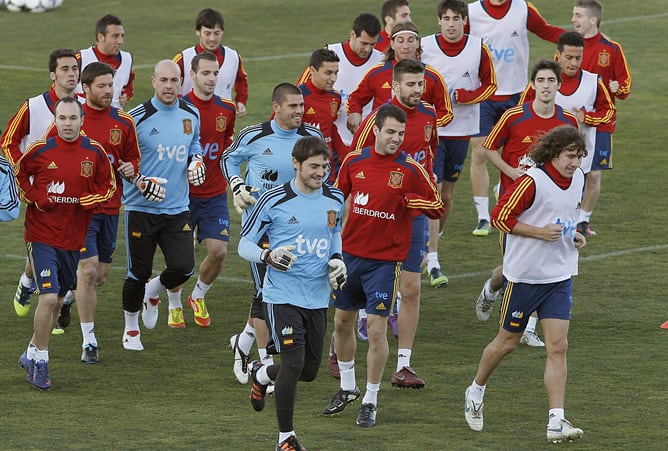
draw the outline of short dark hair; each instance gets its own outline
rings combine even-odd
[[[292,156],[297,162],[302,163],[310,157],[323,155],[328,161],[331,157],[331,151],[324,141],[320,138],[315,136],[309,136],[299,139],[294,146],[292,152]]]
[[[369,36],[374,37],[379,35],[381,30],[381,26],[380,22],[377,17],[370,13],[362,13],[354,19],[352,29],[357,37],[361,36],[362,32],[366,32]]]
[[[445,0],[440,2],[437,8],[437,15],[440,20],[448,9],[452,10],[456,14],[458,14],[464,19],[468,18],[468,5],[464,1],[460,0]]]
[[[193,58],[191,62],[191,71],[197,72],[199,67],[200,61],[203,60],[212,61],[217,63],[218,61],[216,55],[211,52],[207,50],[197,54]]]
[[[403,6],[409,6],[408,0],[386,0],[383,4],[381,8],[381,18],[384,22],[385,17],[391,17],[394,19],[396,15],[398,9]]]
[[[99,19],[96,23],[95,30],[95,34],[96,40],[98,34],[106,35],[108,26],[113,25],[122,26],[122,22],[119,17],[111,14],[106,14]]]
[[[583,36],[577,32],[573,31],[568,31],[570,32],[565,32],[560,35],[557,42],[557,48],[559,52],[563,51],[565,46],[580,47],[584,48],[584,44],[585,44]]]
[[[315,50],[310,56],[309,65],[313,67],[317,70],[326,62],[340,62],[340,59],[337,54],[333,51],[323,47]]]
[[[405,124],[407,121],[407,117],[404,111],[400,108],[398,106],[387,103],[379,107],[376,111],[376,115],[375,119],[374,124],[378,129],[382,129],[383,126],[388,118],[393,118],[399,122]]]
[[[196,21],[196,26],[195,28],[198,32],[203,27],[214,29],[218,25],[224,31],[224,19],[222,14],[218,11],[211,8],[205,8],[200,11],[197,16]]]
[[[77,105],[79,110],[80,116],[82,117],[84,116],[84,112],[82,104],[76,99],[72,97],[68,96],[67,96],[60,99],[55,103],[54,108],[54,116],[57,110],[57,109],[60,104],[72,103]]]
[[[601,27],[600,26],[602,20],[603,10],[603,6],[599,1],[595,0],[576,0],[574,6],[582,8],[587,9],[590,16],[597,18],[597,27]]]
[[[80,77],[80,81],[82,85],[86,85],[90,87],[93,83],[95,79],[99,76],[110,74],[113,76],[116,75],[114,69],[109,65],[105,63],[97,61],[95,61],[88,64],[82,71]]]
[[[570,125],[560,125],[543,134],[539,135],[530,148],[530,158],[538,165],[544,164],[559,156],[564,151],[571,150],[575,150],[584,157],[587,153],[586,144],[584,138],[577,128]]]
[[[289,95],[303,95],[301,91],[298,87],[293,84],[289,83],[281,83],[275,87],[272,93],[272,102],[281,103]]]
[[[403,59],[396,63],[393,69],[393,75],[392,77],[393,81],[400,81],[403,77],[404,74],[423,74],[425,70],[424,66],[419,62],[415,60],[411,59]]]
[[[49,72],[55,72],[57,68],[58,64],[58,59],[68,57],[73,57],[76,61],[76,52],[71,49],[56,49],[50,54],[49,59],[48,65],[49,69]]]
[[[418,41],[420,40],[419,31],[418,27],[411,21],[397,23],[393,26],[390,34],[392,42],[394,41],[395,35],[403,31],[409,31],[414,32]],[[390,61],[395,59],[395,51],[390,44],[385,53],[384,61]],[[416,51],[416,58],[421,54],[421,48],[419,45]]]
[[[543,59],[536,63],[532,68],[530,80],[534,83],[537,73],[541,70],[550,70],[554,72],[559,83],[563,82],[562,81],[561,72],[561,68],[556,61],[552,60]]]

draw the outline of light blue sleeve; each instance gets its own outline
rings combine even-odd
[[[254,242],[244,237],[242,237],[238,245],[238,254],[243,258],[251,262],[258,263],[262,263],[261,257],[263,249]]]

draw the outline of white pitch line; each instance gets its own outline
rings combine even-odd
[[[301,58],[310,56],[311,52],[300,52],[298,53],[293,53],[272,55],[252,57],[246,57],[242,59],[247,62],[266,61],[287,59],[292,58]],[[668,16],[668,13],[657,13],[659,14],[646,15],[615,19],[605,20],[601,23],[604,25],[609,25],[661,18]],[[10,65],[4,65],[0,64],[0,70],[16,70],[41,72],[45,69],[39,68]],[[134,65],[134,69],[139,70],[150,69],[154,68],[154,64],[141,64],[139,65]],[[572,25],[571,23],[559,26],[563,28],[566,28]]]

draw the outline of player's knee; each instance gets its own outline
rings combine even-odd
[[[184,267],[168,268],[163,271],[160,276],[161,283],[168,289],[171,289],[183,284],[188,280],[193,273],[193,267],[191,266],[188,270]]]
[[[309,364],[305,364],[301,372],[300,381],[309,382],[315,380],[319,369],[319,365]]]

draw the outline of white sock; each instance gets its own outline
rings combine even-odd
[[[485,290],[485,296],[488,298],[496,298],[500,290],[495,291],[491,289],[491,279],[488,279],[485,284],[484,286]]]
[[[146,285],[145,290],[145,298],[158,298],[161,292],[167,288],[160,282],[160,277],[156,277],[150,280]]]
[[[83,339],[82,345],[84,346],[90,344],[97,346],[97,343],[94,331],[94,322],[81,322],[80,325],[82,333]]]
[[[267,385],[272,382],[267,373],[267,365],[263,365],[255,374],[255,376],[257,380],[260,384]]]
[[[554,428],[559,426],[559,422],[564,418],[564,408],[555,408],[553,409],[549,409],[548,418],[548,428]]]
[[[483,402],[486,385],[480,386],[473,379],[473,381],[469,388],[468,394],[470,399],[477,403]]]
[[[124,310],[125,324],[125,331],[135,330],[139,330],[139,325],[138,320],[139,316],[139,312],[129,312]]]
[[[71,304],[74,300],[75,292],[72,290],[68,290],[65,295],[64,298],[64,305]]]
[[[360,319],[369,317],[365,309],[360,309],[358,313]]]
[[[180,288],[177,292],[173,292],[169,290],[167,290],[168,299],[169,305],[169,309],[182,308],[181,295],[182,291]]]
[[[241,351],[242,352],[247,355],[249,354],[255,340],[255,331],[253,327],[247,322],[243,331],[239,334],[238,341],[238,346]]]
[[[489,206],[489,198],[485,196],[474,196],[474,202],[478,217],[478,220],[485,220],[490,221]]]
[[[295,432],[294,431],[284,432],[279,432],[279,437],[278,442],[279,444],[286,440],[290,437],[292,436],[296,436]]]
[[[31,287],[33,280],[33,279],[27,276],[24,271],[21,276],[20,278],[20,282],[24,287],[29,288]]]
[[[40,350],[35,347],[35,355],[34,360],[37,361],[44,361],[48,362],[49,360],[48,347],[44,350]]]
[[[274,363],[273,359],[273,355],[264,353],[266,354],[265,355],[261,360],[261,361],[263,364],[264,365],[271,365]]]
[[[427,257],[427,267],[428,271],[430,271],[434,268],[438,268],[440,271],[440,265],[438,259],[438,252],[428,252]]]
[[[352,391],[356,388],[355,373],[354,360],[350,361],[338,361],[338,363],[340,374],[340,389],[348,391]]]
[[[586,211],[582,209],[580,209],[578,217],[578,223],[583,222],[590,222],[590,220],[592,213],[591,211]]]
[[[31,343],[30,342],[26,351],[27,358],[33,360],[35,359],[36,346],[33,344]]]
[[[211,284],[207,284],[201,281],[202,280],[198,277],[197,281],[192,291],[191,295],[192,299],[197,299],[204,298],[211,286]]]
[[[529,318],[525,332],[535,332],[535,328],[537,323],[538,318],[532,315]]]
[[[410,349],[398,349],[397,370],[395,371],[399,371],[404,367],[410,367],[410,360],[412,352],[412,350]]]
[[[258,351],[259,357],[261,361],[265,359],[267,355],[267,353],[266,348],[258,348]]]
[[[371,383],[367,381],[366,390],[361,404],[373,404],[375,407],[377,404],[377,400],[378,394],[380,387],[380,383],[376,384]]]

